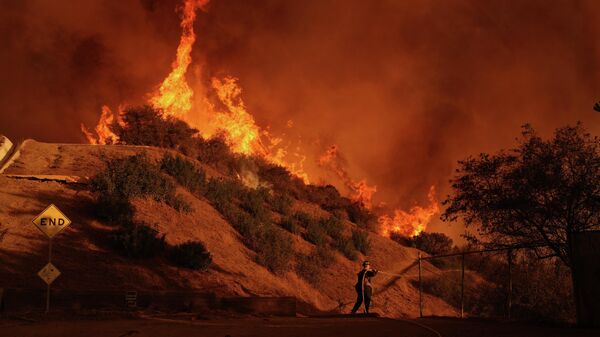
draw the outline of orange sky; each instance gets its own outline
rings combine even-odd
[[[600,115],[590,109],[595,100],[600,100],[600,80],[597,62],[600,55],[600,1],[353,1],[276,1],[212,0],[196,21],[197,40],[188,79],[194,88],[211,77],[229,75],[239,78],[245,102],[259,124],[295,143],[300,142],[308,157],[308,171],[317,174],[316,157],[332,144],[337,144],[351,175],[379,186],[375,199],[403,208],[426,201],[429,185],[437,185],[440,198],[448,192],[448,182],[457,160],[480,151],[493,151],[513,144],[522,123],[529,122],[546,134],[558,126],[582,120],[591,131],[600,135]],[[32,137],[44,141],[84,142],[78,124],[94,125],[103,104],[141,103],[169,72],[180,33],[175,1],[130,0],[114,1],[25,0],[0,2],[0,67],[4,78],[0,83],[0,131],[14,138]],[[441,230],[456,236],[463,228],[435,221],[428,230]],[[320,173],[320,179],[342,185],[334,176]]]

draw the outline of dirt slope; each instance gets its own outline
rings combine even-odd
[[[337,253],[332,267],[322,271],[323,280],[318,287],[312,286],[292,272],[276,276],[254,261],[254,253],[242,244],[238,234],[206,200],[199,199],[183,190],[179,191],[192,206],[194,210],[188,214],[180,213],[165,205],[151,200],[135,200],[136,216],[147,223],[156,225],[170,243],[180,243],[191,239],[203,241],[213,255],[213,264],[208,272],[198,272],[174,268],[159,259],[137,261],[123,258],[107,248],[106,235],[112,228],[91,218],[92,196],[83,188],[84,184],[65,182],[58,177],[74,177],[81,183],[103,167],[103,158],[132,155],[143,151],[151,158],[159,159],[166,150],[147,147],[119,146],[98,146],[74,144],[49,144],[28,140],[21,147],[18,156],[0,177],[0,227],[9,230],[0,247],[0,287],[42,288],[43,284],[36,274],[47,261],[47,240],[30,221],[50,203],[57,205],[73,221],[73,225],[55,238],[53,248],[53,260],[62,273],[53,286],[65,289],[153,289],[160,290],[191,289],[210,292],[220,295],[294,296],[320,310],[336,310],[349,311],[355,297],[354,288],[355,274],[361,266]],[[410,281],[415,279],[416,269],[413,265],[418,253],[416,249],[406,248],[386,238],[371,234],[372,251],[368,258],[376,268],[391,274],[402,274],[402,277],[380,274],[375,279],[374,310],[384,315],[393,317],[418,315],[418,293]],[[453,314],[455,310],[438,298],[425,296],[425,308],[436,308],[435,314]],[[310,251],[312,245],[296,235],[294,241],[296,251]],[[293,207],[323,212],[317,205],[298,203]],[[220,175],[214,169],[204,166],[209,176]],[[427,265],[430,270],[436,267]]]

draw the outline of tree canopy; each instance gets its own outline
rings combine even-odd
[[[572,261],[573,234],[600,228],[600,142],[598,138],[591,136],[579,122],[576,126],[568,126],[557,129],[549,140],[541,138],[529,124],[522,127],[522,135],[516,147],[493,154],[484,153],[459,162],[455,175],[451,181],[452,191],[444,202],[447,207],[442,215],[442,220],[449,221],[463,220],[467,226],[475,226],[479,234],[477,240],[489,245],[505,247],[526,246],[535,247],[540,257],[557,257],[570,266]]]

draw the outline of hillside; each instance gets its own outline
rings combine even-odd
[[[47,260],[47,240],[30,221],[49,204],[54,202],[74,223],[54,240],[53,260],[62,273],[52,286],[58,289],[120,289],[159,290],[191,289],[211,292],[219,296],[294,296],[318,310],[349,312],[355,298],[354,288],[355,274],[360,267],[361,254],[357,261],[351,261],[338,252],[334,253],[334,263],[328,268],[322,270],[322,279],[315,287],[294,273],[294,269],[280,275],[274,274],[255,261],[255,253],[243,244],[239,234],[207,200],[178,187],[178,192],[191,206],[191,213],[179,212],[165,204],[149,199],[134,199],[136,219],[155,225],[171,245],[191,240],[201,240],[213,256],[213,262],[208,271],[202,272],[173,267],[161,258],[138,260],[126,258],[109,249],[105,238],[115,228],[92,217],[94,204],[93,195],[86,188],[87,179],[103,168],[106,159],[125,157],[144,152],[150,160],[159,160],[168,150],[150,147],[115,145],[50,144],[29,140],[23,143],[0,177],[0,226],[8,231],[0,247],[0,288],[42,288],[43,284],[36,274]],[[367,257],[376,268],[391,274],[404,274],[403,278],[381,273],[374,280],[375,292],[373,310],[390,317],[418,316],[418,290],[410,283],[416,276],[415,268],[407,269],[416,259],[418,250],[402,246],[391,240],[372,233],[370,237],[372,249]],[[438,298],[425,295],[425,308],[436,308],[436,314],[453,314],[455,310]],[[317,205],[295,199],[292,208],[313,214],[328,215]],[[294,251],[309,252],[315,247],[298,235],[289,234],[293,237]],[[194,161],[210,177],[221,176],[220,172],[210,166]],[[345,231],[349,231],[355,224],[345,220]],[[427,265],[428,269],[435,270],[435,266]]]

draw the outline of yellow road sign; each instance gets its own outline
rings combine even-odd
[[[71,224],[71,222],[55,205],[51,204],[40,214],[32,222],[49,238],[53,237]]]
[[[47,265],[38,272],[38,276],[47,284],[49,285],[61,274],[59,270],[51,263],[48,263]]]

